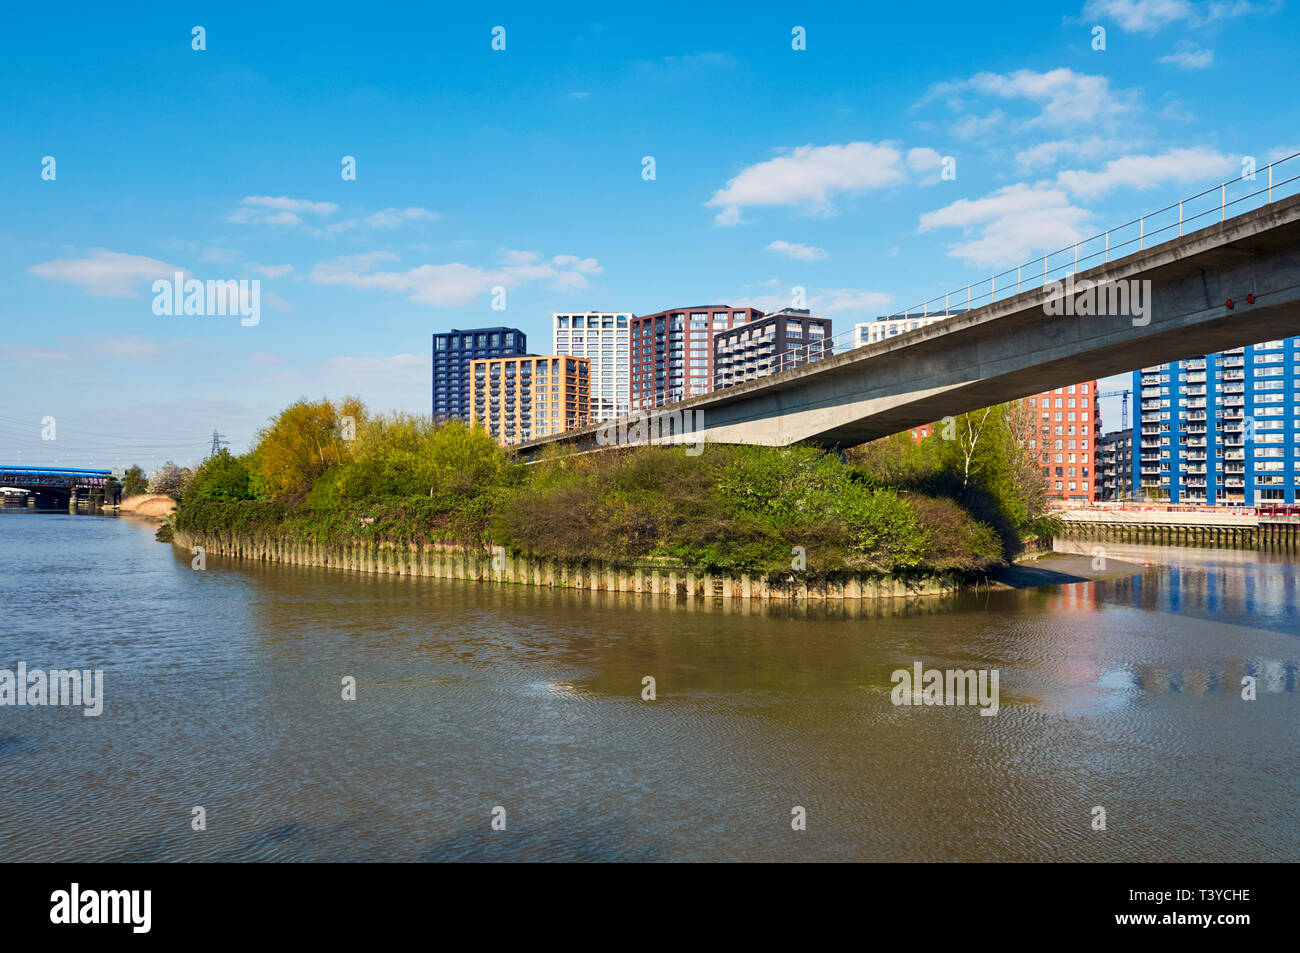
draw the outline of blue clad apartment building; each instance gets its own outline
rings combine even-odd
[[[457,418],[468,423],[470,418],[471,383],[469,369],[470,361],[484,359],[527,355],[526,335],[516,328],[492,327],[463,330],[456,329],[432,335],[432,416],[435,421]]]
[[[1296,502],[1297,442],[1300,437],[1300,383],[1297,379],[1300,338],[1286,338],[1134,371],[1132,390],[1140,395],[1138,427],[1134,430],[1133,483],[1136,498],[1219,505]]]

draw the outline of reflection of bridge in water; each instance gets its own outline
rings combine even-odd
[[[0,466],[0,489],[12,489],[28,492],[29,498],[52,497],[61,502],[73,504],[97,491],[103,491],[111,474],[110,470]]]

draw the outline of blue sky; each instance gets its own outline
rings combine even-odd
[[[1081,0],[1071,4],[751,5],[741,12],[688,4],[568,4],[562,13],[509,3],[464,12],[420,4],[317,4],[310,13],[258,4],[140,4],[129,15],[97,5],[13,8],[0,44],[0,176],[4,180],[0,366],[7,386],[0,422],[0,461],[87,466],[199,462],[216,427],[241,451],[267,417],[295,398],[360,394],[372,407],[427,413],[431,331],[502,323],[524,328],[534,352],[549,350],[552,310],[619,309],[641,313],[704,302],[785,306],[794,285],[839,329],[959,287],[1240,174],[1244,155],[1262,164],[1300,149],[1294,70],[1300,18],[1286,3],[1261,1]],[[199,279],[260,279],[260,323],[248,327],[233,317],[155,315],[151,282],[179,270]],[[507,287],[506,311],[492,311],[490,288]],[[1104,403],[1107,430],[1119,428],[1117,399]],[[43,417],[55,416],[57,440],[40,440]],[[343,155],[356,157],[356,181],[341,178]],[[491,49],[493,26],[505,27],[505,51]],[[793,27],[806,28],[806,50],[792,50]],[[206,50],[192,50],[192,27],[204,27]],[[42,179],[43,157],[55,157],[55,179]],[[642,178],[643,156],[654,156],[655,179]],[[1105,29],[1105,50],[1092,49],[1096,26]],[[950,155],[956,178],[939,175]]]

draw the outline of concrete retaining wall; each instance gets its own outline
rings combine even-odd
[[[1216,526],[1161,523],[1140,523],[1132,521],[1108,523],[1097,521],[1063,521],[1059,536],[1063,539],[1158,545],[1177,545],[1202,548],[1293,551],[1300,548],[1300,525],[1285,523],[1260,523],[1256,525],[1220,525]]]
[[[273,536],[175,532],[174,544],[189,552],[197,545],[212,555],[368,573],[380,573],[581,590],[667,594],[690,598],[716,598],[738,600],[853,600],[942,594],[958,590],[963,581],[953,573],[906,580],[891,576],[845,574],[838,579],[810,582],[792,577],[775,580],[747,574],[735,576],[666,568],[625,569],[591,564],[574,566],[551,559],[518,556],[437,544],[400,544],[361,539],[329,544]]]

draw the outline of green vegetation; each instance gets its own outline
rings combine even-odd
[[[900,490],[954,501],[979,522],[995,529],[1008,556],[1020,552],[1024,540],[1052,535],[1055,522],[1046,515],[1046,487],[1034,456],[1025,448],[1023,435],[1030,431],[1032,419],[1021,401],[944,419],[919,445],[904,432],[849,451],[851,459],[871,475],[876,485],[891,486]]]
[[[177,529],[201,533],[277,534],[329,543],[361,539],[504,547],[513,552],[571,562],[600,562],[618,566],[674,565],[701,570],[820,576],[846,571],[915,574],[939,571],[985,573],[1019,548],[1022,537],[1042,530],[1043,492],[1038,470],[1016,438],[1018,409],[1013,405],[958,418],[919,445],[902,434],[841,455],[800,447],[782,449],[709,445],[695,457],[676,447],[638,447],[577,456],[550,453],[531,465],[521,464],[484,434],[455,421],[437,426],[407,414],[369,416],[358,400],[297,402],[271,421],[250,453],[237,457],[224,450],[197,468],[176,518]]]
[[[252,475],[245,462],[233,456],[228,449],[222,448],[219,452],[205,460],[194,473],[187,488],[187,499],[245,500],[255,498],[252,489]]]
[[[142,469],[138,465],[134,465],[125,471],[122,485],[123,497],[138,495],[147,492],[148,481]]]
[[[170,495],[179,502],[187,491],[194,474],[190,469],[177,466],[173,461],[167,461],[164,465],[154,472],[149,478],[147,488],[149,493]]]

